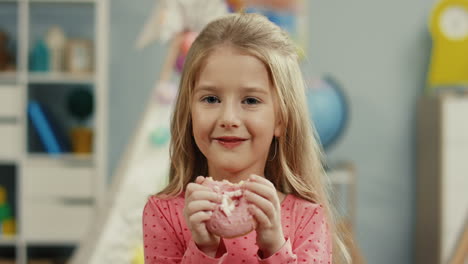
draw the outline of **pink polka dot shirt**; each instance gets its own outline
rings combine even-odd
[[[145,264],[162,263],[199,263],[208,264],[227,263],[232,264],[255,263],[268,264],[291,263],[308,263],[327,264],[332,263],[331,237],[329,233],[324,210],[320,205],[309,202],[289,194],[281,204],[281,218],[283,230],[286,241],[278,251],[267,258],[262,258],[256,243],[256,232],[254,231],[244,236],[232,239],[221,239],[225,247],[218,258],[208,256],[199,250],[191,238],[191,234],[186,224],[183,216],[184,198],[182,194],[176,197],[167,199],[161,199],[154,196],[150,197],[145,206],[143,213],[143,232]]]

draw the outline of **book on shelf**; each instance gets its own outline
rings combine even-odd
[[[43,104],[35,100],[31,100],[28,104],[28,109],[27,109],[29,120],[32,125],[32,129],[39,139],[43,148],[47,153],[52,154],[60,154],[72,151],[71,150],[71,145],[70,140],[64,130],[57,121],[47,107]]]

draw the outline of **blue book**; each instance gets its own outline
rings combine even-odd
[[[39,103],[35,101],[30,101],[28,105],[28,114],[37,133],[47,152],[51,154],[58,154],[62,153],[58,140],[53,131],[52,126],[47,117],[43,109]]]
[[[72,152],[71,141],[67,131],[64,126],[64,122],[61,120],[57,120],[54,115],[54,114],[49,108],[44,105],[40,103],[39,104],[44,114],[51,127],[53,134],[56,138],[57,141],[59,145],[60,151],[63,153]]]
[[[32,153],[42,153],[46,152],[46,150],[39,136],[39,134],[35,128],[32,121],[30,117],[27,118],[28,122],[27,127],[30,129],[27,129],[28,147],[28,151]]]

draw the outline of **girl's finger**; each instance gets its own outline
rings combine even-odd
[[[247,182],[245,183],[244,184],[244,189],[248,190],[259,195],[272,202],[275,206],[279,205],[279,199],[277,195],[276,189],[270,187],[270,186],[266,185],[256,182]]]
[[[198,176],[195,181],[195,183],[200,184],[202,184],[204,182],[205,178],[206,177],[200,176]]]
[[[272,202],[257,194],[247,190],[247,191],[244,192],[244,195],[248,202],[252,203],[253,204],[259,209],[264,212],[265,215],[270,219],[274,219],[276,216],[276,211],[275,207],[272,203]]]
[[[271,182],[267,179],[264,177],[259,176],[255,174],[251,174],[249,177],[249,181],[257,182],[265,185],[271,187],[269,188],[274,188],[276,189],[272,182]]]
[[[264,212],[254,205],[249,205],[248,209],[258,223],[258,227],[262,228],[263,227],[268,227],[272,225],[270,220],[268,217]]]
[[[191,215],[188,219],[192,224],[192,225],[198,225],[203,222],[209,220],[212,214],[212,212],[210,211],[200,211],[196,213]],[[194,227],[197,228],[196,226]]]
[[[186,202],[189,202],[193,200],[197,200],[206,199],[215,202],[221,201],[221,200],[216,193],[211,190],[210,188],[194,183],[189,183],[187,186],[185,196]]]
[[[210,190],[211,192],[211,189],[207,187],[197,183],[189,183],[186,188],[186,192],[185,195],[186,197],[191,195],[192,192],[199,190]]]
[[[207,200],[195,200],[197,201],[193,201],[187,204],[185,210],[188,216],[190,216],[200,211],[211,211],[215,209],[216,208],[216,204],[211,202]]]
[[[192,192],[192,194],[188,197],[186,198],[186,202],[188,202],[200,200],[207,200],[216,203],[220,203],[221,201],[221,196],[214,192],[210,189],[206,190],[200,190]]]

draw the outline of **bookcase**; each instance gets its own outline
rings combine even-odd
[[[463,95],[451,93],[441,95],[427,96],[420,99],[418,110],[417,149],[417,178],[416,215],[414,247],[415,247],[414,263],[451,263],[462,237],[463,231],[468,222],[468,103],[468,94]]]
[[[15,226],[15,234],[6,234],[0,230],[0,264],[65,263],[88,230],[89,225],[103,210],[107,181],[107,138],[108,106],[107,102],[108,64],[109,5],[108,0],[0,0],[0,29],[9,36],[8,48],[11,53],[10,66],[1,70],[1,45],[0,50],[0,187],[6,189],[6,197]],[[83,123],[91,133],[90,151],[81,152],[74,149],[70,133],[78,123],[69,112],[70,94],[75,90],[87,91],[92,97],[92,114]],[[62,29],[68,45],[60,69],[52,69],[52,59],[48,63],[49,70],[39,69],[32,62],[38,60],[34,52],[38,42],[46,36],[51,28],[57,25]],[[43,134],[39,134],[28,110],[32,101],[39,102],[47,114],[47,124],[55,123],[50,130],[56,143],[63,143],[57,136],[60,127],[68,147],[60,146],[60,152],[53,152],[45,144]],[[76,71],[76,67],[88,63],[80,57],[74,58],[67,53],[83,52],[82,43],[87,44],[86,48],[89,70]],[[71,46],[72,40],[76,45],[76,50]]]

